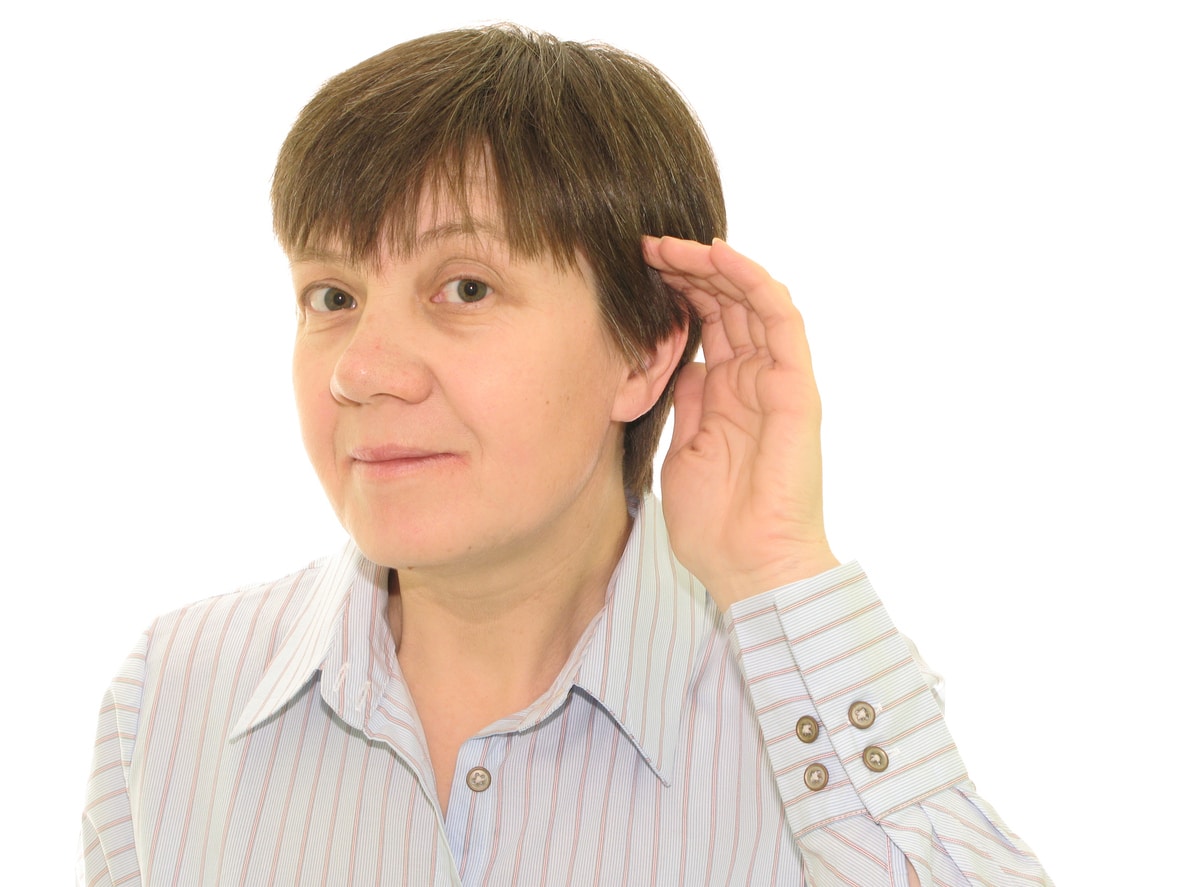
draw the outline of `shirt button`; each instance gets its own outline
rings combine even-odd
[[[804,778],[805,783],[808,789],[812,791],[819,791],[825,788],[828,782],[828,771],[822,764],[815,763],[808,766],[805,771]]]
[[[802,743],[812,743],[818,738],[818,725],[816,720],[810,716],[803,716],[798,721],[796,727],[796,734]]]
[[[869,703],[862,701],[856,701],[850,707],[848,711],[849,722],[855,727],[859,729],[865,729],[869,727],[874,723],[876,716],[875,710]]]
[[[491,784],[491,774],[487,769],[478,766],[469,770],[466,776],[466,783],[469,789],[475,792],[482,792],[488,789]]]
[[[868,746],[863,753],[863,760],[866,766],[871,770],[875,772],[882,772],[886,770],[889,762],[887,754],[882,748],[875,746]]]

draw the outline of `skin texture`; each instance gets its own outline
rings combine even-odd
[[[690,299],[703,320],[704,364],[689,365],[679,378],[675,394],[673,441],[662,471],[663,508],[676,554],[709,589],[721,610],[744,598],[838,566],[826,540],[822,510],[820,429],[821,408],[802,320],[786,289],[762,268],[720,240],[709,246],[671,238],[646,238],[643,246],[648,263]],[[907,869],[908,887],[920,887],[920,879],[909,861]]]
[[[410,256],[383,255],[376,266],[350,264],[328,250],[291,258],[300,316],[292,372],[305,446],[340,521],[369,558],[394,569],[387,617],[429,745],[441,807],[446,807],[457,750],[465,740],[490,722],[527,706],[549,686],[592,617],[601,609],[606,585],[630,532],[621,467],[624,425],[657,400],[676,364],[685,334],[670,337],[639,368],[628,365],[603,327],[593,284],[586,269],[558,267],[548,258],[526,261],[511,255],[499,241],[492,211],[475,233],[457,230],[447,207],[423,214],[420,249]]]
[[[675,552],[709,590],[722,610],[736,601],[837,566],[826,539],[822,511],[820,431],[821,409],[802,320],[783,284],[772,279],[764,269],[719,240],[710,246],[671,238],[645,238],[646,260],[661,272],[665,280],[688,297],[703,320],[703,364],[692,364],[682,372],[675,394],[673,442],[662,472],[663,507]]]
[[[628,366],[603,328],[589,272],[513,257],[499,240],[493,212],[476,232],[457,232],[446,208],[423,216],[420,249],[410,256],[383,255],[375,266],[354,265],[327,251],[291,258],[300,316],[293,373],[305,444],[327,494],[347,530],[371,560],[392,567],[388,619],[429,746],[441,812],[446,812],[457,752],[465,740],[487,724],[529,704],[548,687],[603,600],[603,592],[629,531],[621,468],[624,424],[651,407],[673,371],[686,334],[673,334],[639,367]],[[821,495],[820,406],[801,319],[785,287],[720,240],[709,246],[670,238],[644,240],[646,260],[691,301],[703,320],[703,363],[685,367],[676,388],[674,438],[662,475],[665,513],[675,551],[725,610],[737,600],[837,566],[825,537]],[[909,885],[920,884],[909,864]]]
[[[328,248],[290,257],[300,316],[292,369],[305,446],[331,502],[347,531],[371,560],[391,568],[388,622],[428,740],[441,808],[446,806],[459,745],[489,722],[525,707],[549,686],[595,612],[630,530],[621,469],[624,425],[653,405],[673,371],[686,334],[677,330],[638,366],[628,364],[605,330],[587,267],[561,267],[546,256],[528,260],[512,254],[500,238],[495,207],[478,181],[472,195],[477,225],[465,229],[454,206],[424,195],[416,250],[355,265]],[[677,555],[710,589],[719,606],[834,566],[822,527],[818,399],[801,322],[785,288],[727,245],[645,238],[645,259],[687,297],[702,317],[705,364],[686,367],[676,389],[674,443],[662,473],[667,521]]]

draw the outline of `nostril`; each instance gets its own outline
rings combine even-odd
[[[339,381],[338,374],[334,373],[330,380],[330,393],[334,400],[342,404],[354,404],[359,402],[347,395],[344,388]]]

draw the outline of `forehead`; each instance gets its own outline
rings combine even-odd
[[[459,241],[490,252],[512,254],[502,211],[487,186],[481,185],[466,192],[462,199],[448,193],[440,194],[437,189],[426,189],[420,200],[413,239],[408,248],[396,251],[414,254],[426,252],[439,245]],[[397,248],[397,244],[391,243],[388,248]]]
[[[508,230],[494,183],[484,174],[468,176],[468,185],[462,190],[446,185],[431,185],[423,187],[414,220],[402,217],[386,219],[383,233],[365,253],[359,254],[350,249],[348,232],[328,233],[321,239],[302,248],[298,246],[288,253],[290,264],[309,262],[337,264],[376,270],[393,260],[404,261],[432,254],[442,249],[459,247],[507,265],[543,263],[560,272],[575,272],[591,284],[595,278],[581,249],[576,246],[569,255],[555,253],[546,243],[514,246],[512,233]]]
[[[554,182],[555,169],[540,169],[524,160],[502,158],[487,140],[461,143],[437,153],[431,146],[413,145],[407,154],[390,159],[394,171],[385,177],[373,168],[385,166],[372,156],[357,159],[362,169],[331,168],[332,175],[293,177],[294,184],[276,197],[275,231],[289,258],[340,248],[342,257],[354,265],[376,265],[385,257],[406,258],[444,237],[464,235],[494,246],[506,245],[513,256],[525,260],[549,256],[557,267],[568,269],[581,265],[578,253],[588,245],[588,234],[579,223],[587,198],[567,175]],[[588,254],[601,252],[593,246]]]

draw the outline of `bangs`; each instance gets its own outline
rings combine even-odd
[[[275,233],[291,258],[327,248],[354,264],[380,264],[384,256],[406,257],[418,251],[421,224],[428,222],[478,236],[492,224],[509,252],[524,260],[548,256],[557,266],[586,266],[597,293],[605,326],[632,367],[642,367],[647,353],[674,329],[689,329],[681,364],[692,359],[699,342],[700,322],[687,301],[644,262],[641,237],[667,235],[707,243],[726,234],[726,215],[715,157],[697,118],[673,86],[648,62],[607,45],[567,42],[510,25],[435,34],[400,44],[329,80],[301,112],[280,152],[271,188]],[[653,457],[672,398],[672,381],[649,412],[627,424],[624,443],[625,486],[638,495],[651,487]]]
[[[462,226],[473,227],[470,192],[475,181],[486,182],[510,250],[530,258],[546,252],[568,264],[580,245],[635,228],[636,192],[678,187],[668,167],[636,168],[638,150],[670,129],[630,85],[671,89],[647,63],[613,49],[561,42],[549,37],[501,28],[427,37],[397,46],[330,80],[302,112],[281,151],[272,188],[275,230],[283,249],[291,255],[332,241],[354,261],[372,260],[385,248],[401,255],[413,250],[423,198],[447,202]],[[677,146],[649,146],[658,157]],[[617,220],[619,231],[601,230]]]

